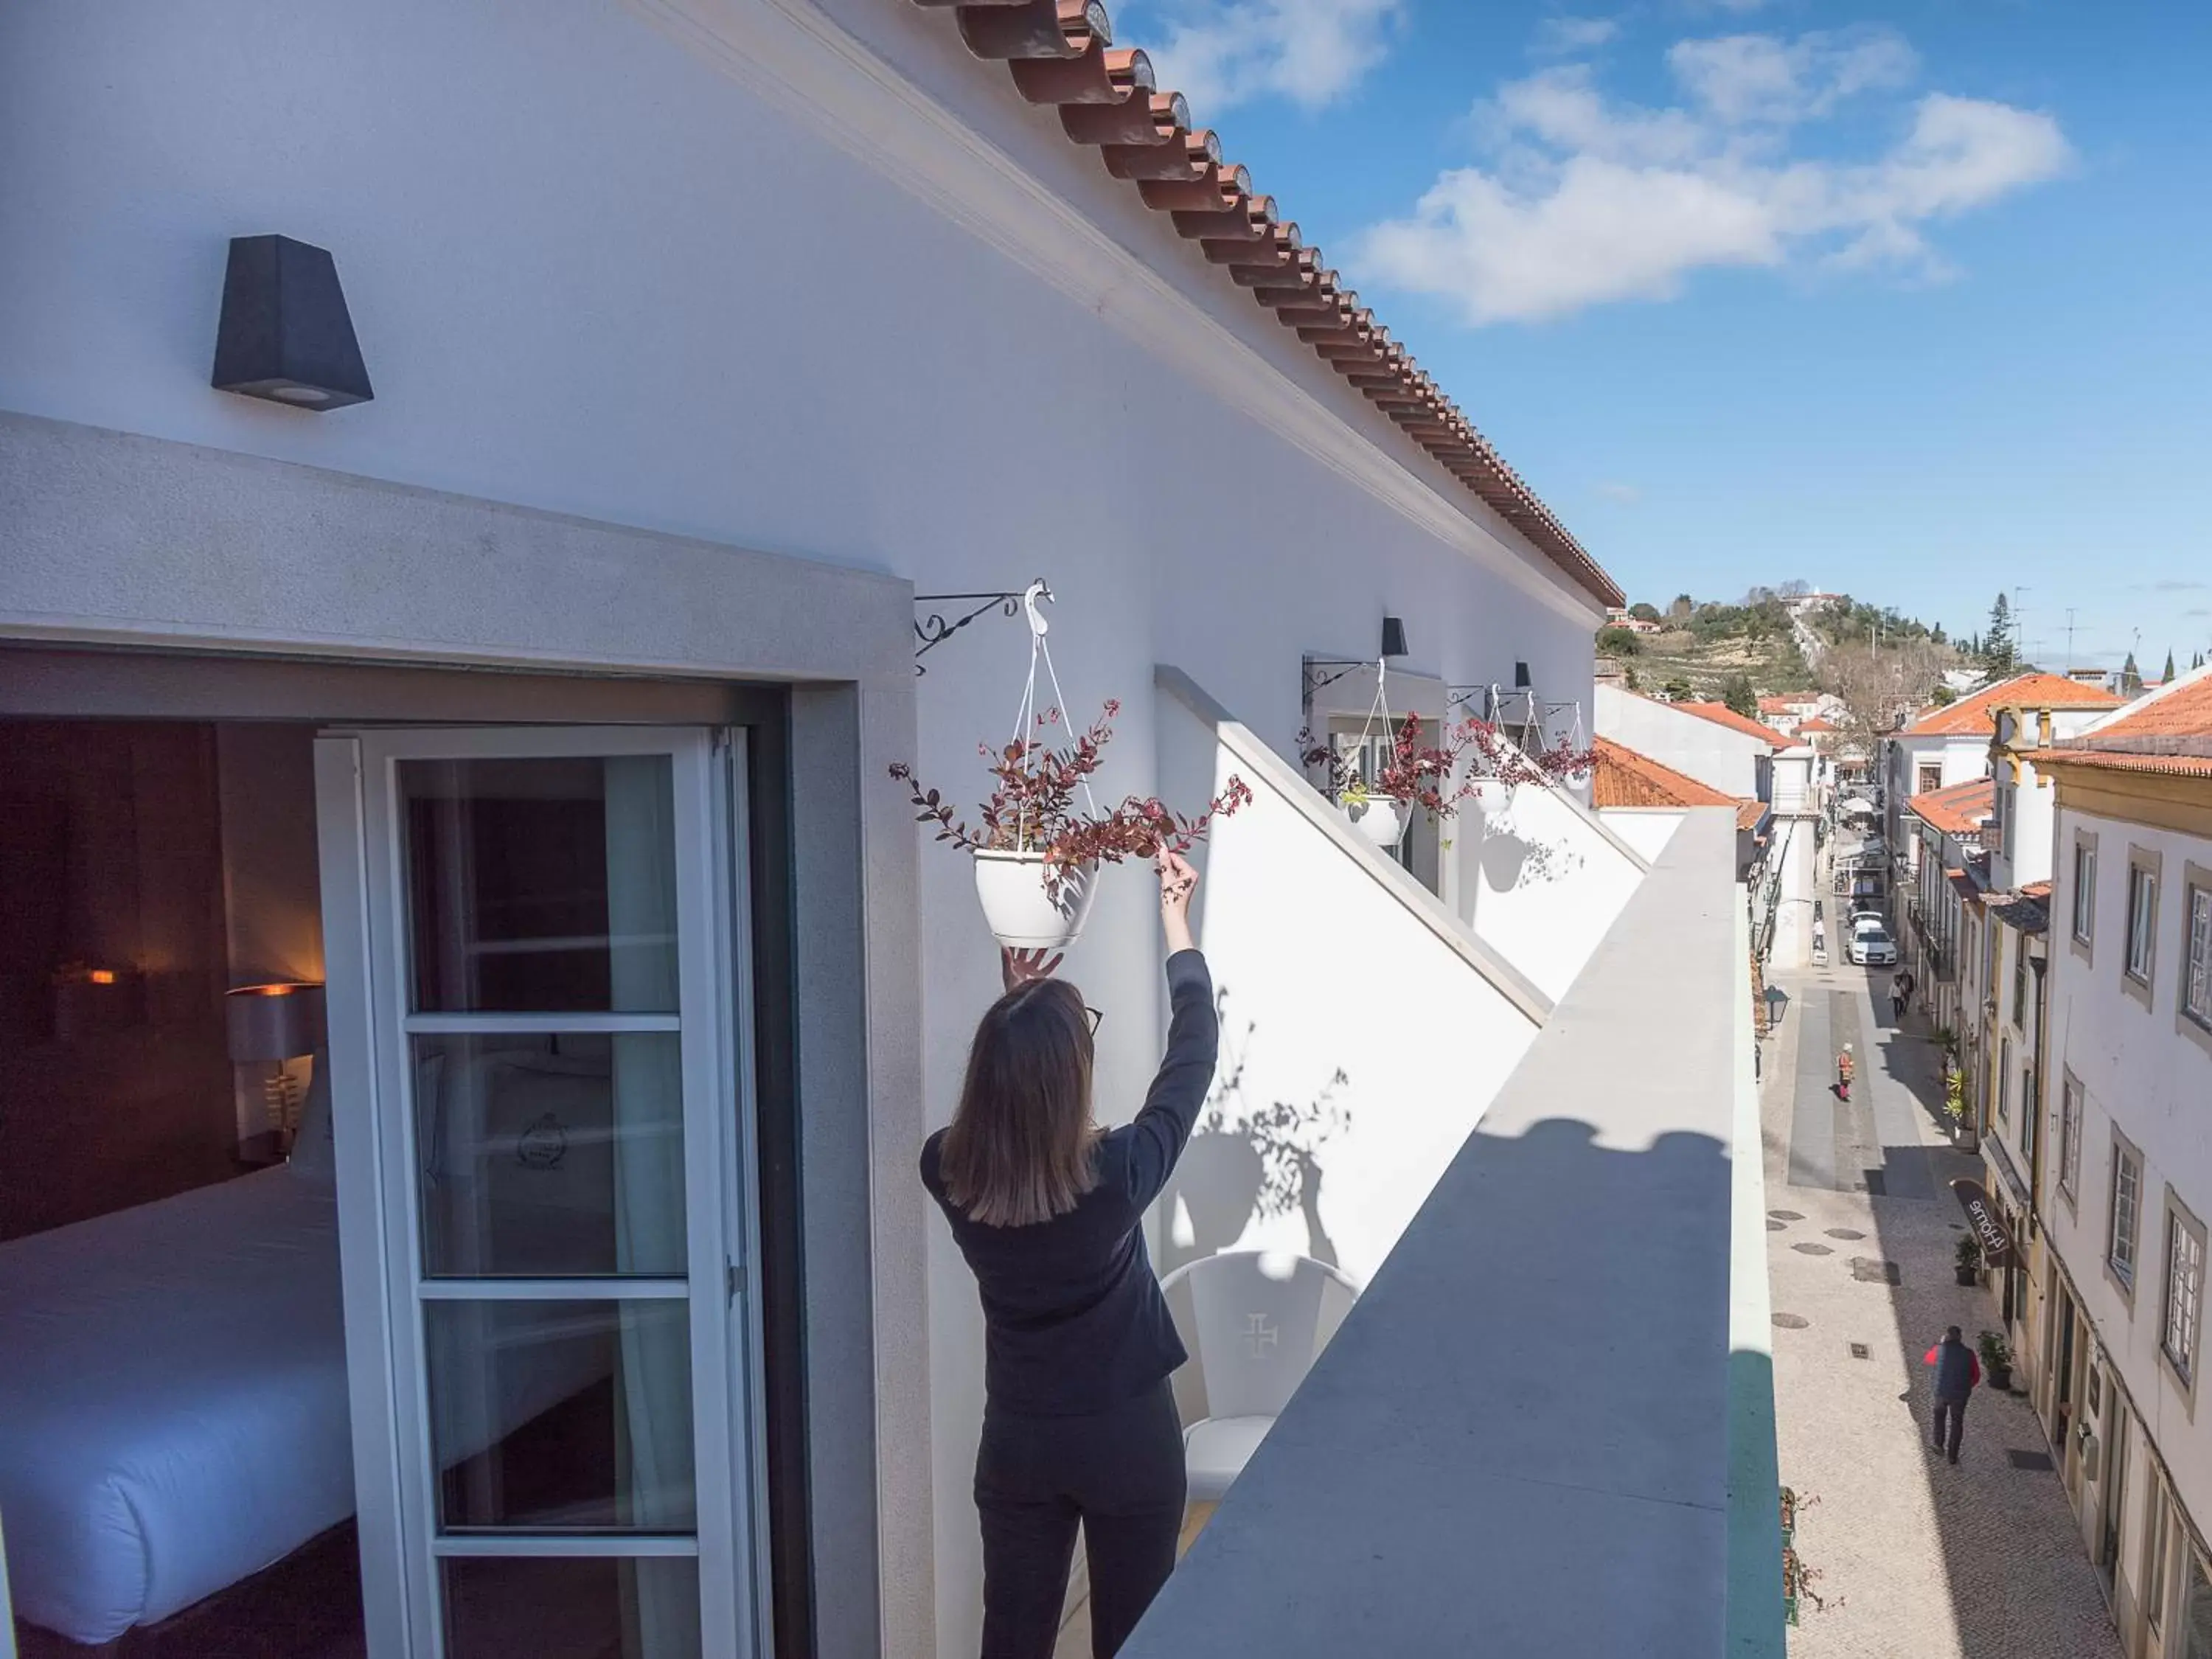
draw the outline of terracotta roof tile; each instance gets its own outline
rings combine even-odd
[[[2031,752],[2037,769],[2087,767],[2100,769],[2179,776],[2212,778],[2212,754],[2165,754],[2101,750],[2097,749],[2051,747]]]
[[[1115,177],[1134,180],[1147,207],[1170,215],[1175,229],[1267,306],[1407,435],[1601,605],[1619,605],[1626,595],[1426,374],[1300,239],[1295,224],[1279,221],[1273,198],[1255,193],[1244,168],[1223,166],[1218,142],[1210,131],[1192,130],[1189,107],[1180,94],[1159,92],[1146,53],[1112,46],[1110,20],[1100,0],[911,0],[919,6],[953,9],[963,40],[977,57],[1006,61],[1018,92],[1031,102],[1056,104],[1070,140],[1100,148],[1103,164]]]
[[[1815,716],[1804,721],[1798,728],[1801,734],[1831,732],[1838,729],[1834,723],[1825,719]]]
[[[1680,807],[1723,805],[1736,808],[1738,829],[1754,829],[1767,811],[1765,803],[1733,797],[1610,738],[1595,738],[1592,804],[1597,807]]]
[[[2124,700],[2104,689],[2049,673],[2029,672],[1983,689],[1948,705],[1925,711],[1905,728],[1906,736],[1980,735],[1995,732],[1995,708],[2018,706],[2042,708],[2099,709],[2119,707]]]
[[[2128,742],[2137,739],[2170,738],[2212,738],[2212,667],[2176,678],[2172,686],[2139,701],[2127,710],[2099,724],[2094,732],[2084,734],[2084,741],[2099,747],[2109,741]]]
[[[1941,833],[1962,836],[1978,835],[1981,823],[1994,812],[1994,781],[1987,776],[1912,796],[1906,803],[1907,808]]]

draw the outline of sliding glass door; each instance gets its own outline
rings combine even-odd
[[[319,757],[326,894],[356,906],[358,952],[331,969],[331,1000],[360,1016],[331,1020],[349,1352],[372,1659],[721,1659],[752,1652],[748,1349],[732,924],[735,765],[714,734],[680,729],[386,730],[324,739]],[[398,1607],[376,1607],[381,1550]]]

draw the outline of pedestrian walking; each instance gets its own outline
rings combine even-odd
[[[1943,1338],[1926,1352],[1923,1363],[1935,1368],[1932,1438],[1935,1449],[1946,1455],[1948,1464],[1957,1465],[1963,1434],[1964,1413],[1972,1389],[1983,1380],[1978,1358],[1963,1340],[1960,1326],[1948,1327]]]
[[[1839,1100],[1849,1101],[1855,1066],[1851,1044],[1845,1044],[1838,1054],[1837,1063],[1837,1093]]]
[[[1910,1003],[1910,1000],[1917,985],[1909,969],[1900,969],[1893,977],[1892,982],[1892,997],[1894,1018],[1900,1024]]]

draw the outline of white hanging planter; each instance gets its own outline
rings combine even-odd
[[[1055,896],[1045,885],[1046,860],[1042,853],[979,848],[974,852],[976,890],[988,925],[1001,946],[1015,950],[1060,950],[1080,936],[1096,894],[1097,867],[1094,861],[1062,871]]]
[[[1404,822],[1401,803],[1389,797],[1369,796],[1363,805],[1346,809],[1354,828],[1376,846],[1386,848],[1395,848],[1402,835]]]

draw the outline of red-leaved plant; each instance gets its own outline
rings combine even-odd
[[[1091,863],[1111,864],[1168,851],[1182,854],[1206,836],[1214,817],[1229,816],[1252,799],[1249,787],[1233,775],[1221,793],[1194,817],[1177,815],[1156,797],[1129,796],[1107,811],[1078,811],[1076,794],[1100,768],[1120,702],[1109,699],[1098,720],[1063,747],[1054,748],[1044,735],[1061,724],[1060,710],[1051,708],[1036,716],[1036,732],[999,748],[978,745],[996,785],[979,809],[980,828],[971,829],[934,788],[924,788],[906,763],[892,764],[890,775],[908,787],[918,822],[937,825],[935,839],[967,850],[1018,851],[1043,855],[1047,890],[1055,896],[1064,872]]]
[[[1474,717],[1443,726],[1437,745],[1423,742],[1419,716],[1409,714],[1394,733],[1389,753],[1371,779],[1362,775],[1356,751],[1340,750],[1305,730],[1298,736],[1303,763],[1327,769],[1328,792],[1345,805],[1380,798],[1419,806],[1437,818],[1449,818],[1483,781],[1496,781],[1511,787],[1530,783],[1549,786],[1588,771],[1593,763],[1592,751],[1572,750],[1564,739],[1555,747],[1527,754],[1505,738],[1496,725]],[[1462,761],[1469,763],[1465,775],[1459,775]]]

